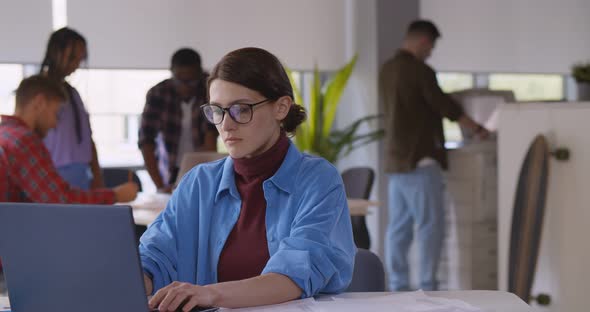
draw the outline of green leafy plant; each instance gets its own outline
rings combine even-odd
[[[308,118],[298,129],[295,136],[295,143],[300,150],[321,156],[333,163],[347,155],[355,149],[381,138],[384,133],[381,129],[362,134],[357,133],[362,125],[380,117],[377,114],[360,118],[343,129],[335,130],[333,124],[340,99],[357,60],[356,54],[350,62],[334,73],[332,77],[322,85],[319,70],[315,66],[310,87],[310,101],[307,107]],[[295,102],[305,106],[300,92],[293,78],[292,72],[287,68],[288,75],[294,90]]]
[[[581,63],[577,64],[572,67],[572,74],[575,80],[579,83],[583,82],[588,83],[590,83],[590,62],[585,64]]]

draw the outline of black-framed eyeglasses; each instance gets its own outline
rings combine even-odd
[[[226,108],[224,108],[216,104],[210,104],[210,103],[202,105],[200,107],[209,122],[215,125],[218,125],[222,123],[226,112],[228,113],[232,120],[240,124],[245,124],[251,121],[253,116],[253,108],[258,105],[271,101],[271,99],[266,99],[259,102],[251,104],[243,103],[235,103]]]

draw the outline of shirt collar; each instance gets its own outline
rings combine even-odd
[[[290,145],[282,164],[274,175],[267,180],[272,182],[277,187],[283,191],[290,194],[293,192],[295,185],[294,172],[302,157],[302,153],[298,151],[293,143],[289,142]],[[237,199],[240,198],[235,181],[233,158],[229,157],[226,157],[224,163],[222,171],[222,175],[220,183],[216,193],[215,201],[218,201],[221,195],[224,191],[228,190],[230,195]]]
[[[413,54],[409,51],[405,49],[401,48],[399,50],[398,48],[397,54],[401,56],[413,58],[412,59],[418,60],[415,56],[414,54]]]
[[[181,99],[181,103],[183,106],[187,106],[192,107],[196,100],[196,96],[193,96],[188,99],[184,100]]]
[[[239,199],[240,197],[235,182],[235,178],[233,166],[233,159],[229,156],[225,158],[222,170],[222,174],[220,183],[216,193],[215,199],[216,203],[219,200],[220,196],[224,191],[229,190],[230,195],[235,198]]]
[[[2,124],[7,124],[19,126],[29,129],[29,127],[20,117],[9,115],[0,115]]]

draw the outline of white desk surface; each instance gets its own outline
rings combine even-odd
[[[451,299],[458,299],[466,302],[476,307],[480,308],[485,312],[533,312],[532,308],[518,297],[511,293],[500,291],[476,290],[468,290],[464,291],[436,291],[424,292],[429,296]],[[341,298],[378,298],[384,296],[390,295],[393,293],[385,292],[380,292],[378,293],[343,293],[334,297]],[[324,298],[318,298],[319,302]]]
[[[441,291],[437,292],[425,292],[430,296],[461,300],[481,309],[485,312],[533,312],[532,308],[515,295],[506,292],[498,291]],[[333,297],[342,298],[377,298],[393,294],[386,292],[381,293],[344,293]],[[0,312],[3,308],[8,306],[8,297],[0,297]],[[316,301],[330,301],[333,296],[322,296]],[[367,307],[368,311],[371,309]]]
[[[127,203],[118,203],[122,205],[127,205],[132,206],[135,223],[139,225],[148,225],[152,223],[159,214],[165,207],[171,195],[169,194],[155,193],[151,194],[143,193],[139,193],[135,201]],[[369,207],[374,206],[378,206],[379,202],[360,199],[348,199],[348,203],[351,215],[354,216],[364,216],[368,214]]]
[[[2,296],[0,296],[0,311],[4,311],[8,309],[9,307],[9,302],[8,297]]]

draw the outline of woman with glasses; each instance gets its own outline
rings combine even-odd
[[[209,122],[216,125],[230,156],[218,161],[197,166],[184,176],[165,209],[141,238],[140,251],[147,294],[152,296],[150,306],[165,311],[174,310],[181,306],[187,311],[196,306],[243,307],[273,304],[323,293],[336,293],[345,290],[351,280],[355,250],[344,188],[338,171],[326,160],[300,153],[288,138],[305,119],[305,109],[293,102],[293,92],[287,75],[279,60],[269,52],[258,48],[245,48],[228,53],[214,68],[208,81],[209,102],[201,107]]]

